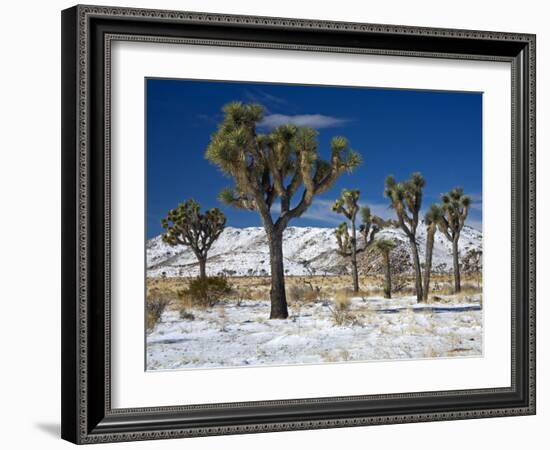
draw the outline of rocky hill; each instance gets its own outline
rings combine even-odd
[[[257,227],[241,228],[227,227],[210,249],[207,264],[207,275],[224,274],[228,276],[264,276],[270,274],[269,253],[266,236],[263,228]],[[333,228],[297,227],[289,227],[284,233],[284,242],[285,272],[289,275],[335,275],[349,273],[349,262],[337,253],[337,246]],[[146,243],[147,261],[147,276],[153,277],[198,276],[198,264],[191,250],[182,246],[172,247],[162,242],[161,237],[157,236]],[[401,230],[392,226],[387,226],[378,232],[376,239],[393,239],[398,246],[392,253],[392,265],[397,272],[412,272],[408,239]],[[433,260],[433,270],[443,272],[452,270],[452,257],[451,244],[442,234],[436,233]],[[382,269],[380,254],[373,248],[359,254],[359,269],[362,274],[380,273]],[[465,225],[459,243],[461,256],[471,249],[482,250],[482,232]],[[426,237],[426,228],[422,223],[418,228],[417,237],[421,257],[423,261]]]

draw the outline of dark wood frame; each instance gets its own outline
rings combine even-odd
[[[62,12],[62,438],[77,443],[87,443],[366,425],[535,414],[535,35],[320,21],[89,6],[76,6]],[[296,50],[506,61],[512,64],[512,343],[512,385],[505,388],[427,392],[412,394],[378,395],[203,405],[125,409],[112,409],[110,399],[110,93],[110,43],[114,40],[131,40],[287,49]]]

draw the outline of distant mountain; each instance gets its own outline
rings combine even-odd
[[[265,231],[260,227],[239,228],[227,227],[210,249],[206,268],[208,275],[224,274],[229,276],[266,275],[270,274],[269,253]],[[284,234],[284,244],[285,272],[289,275],[333,275],[349,273],[349,262],[335,251],[337,246],[333,228],[297,227],[289,227]],[[162,242],[161,237],[158,236],[147,241],[146,247],[147,257],[147,275],[151,277],[198,276],[198,265],[194,255],[188,247],[180,246],[172,247]],[[377,232],[376,239],[393,239],[398,246],[392,253],[392,265],[400,272],[412,272],[408,240],[402,230],[389,226]],[[433,262],[433,270],[440,272],[452,271],[452,256],[451,243],[438,232],[435,239]],[[463,256],[469,249],[482,249],[482,232],[465,225],[460,237],[459,248]],[[380,254],[372,248],[359,255],[359,269],[362,274],[378,273],[382,271]],[[421,223],[416,233],[422,262],[424,259],[426,229]]]

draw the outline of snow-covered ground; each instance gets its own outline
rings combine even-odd
[[[147,336],[147,370],[232,367],[254,365],[317,364],[319,363],[449,357],[482,356],[482,314],[479,295],[471,295],[458,303],[451,297],[442,296],[440,303],[417,304],[414,296],[388,300],[380,298],[352,298],[348,319],[344,325],[335,325],[331,311],[333,301],[319,301],[302,304],[299,308],[291,306],[289,320],[269,320],[269,301],[246,301],[239,305],[234,302],[226,302],[208,310],[192,310],[194,319],[181,319],[178,310],[165,310],[160,322]]]

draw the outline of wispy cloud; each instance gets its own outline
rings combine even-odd
[[[482,194],[478,193],[479,194],[471,194],[470,197],[472,201],[470,206],[471,210],[482,211]]]
[[[385,220],[391,219],[395,219],[395,215],[394,211],[390,208],[389,204],[383,203],[369,203],[368,205],[371,210],[371,214],[378,216]]]
[[[348,123],[352,120],[346,118],[342,118],[320,114],[306,114],[296,115],[274,114],[270,114],[265,116],[263,120],[259,125],[262,127],[270,129],[285,124],[291,123],[298,126],[317,128],[326,128],[340,126]]]
[[[196,117],[199,121],[204,122],[215,124],[219,123],[223,118],[223,114],[221,113],[209,114],[202,113],[198,113]]]
[[[335,201],[323,198],[319,198],[314,200],[312,204],[308,209],[301,217],[301,218],[314,221],[322,222],[327,224],[336,225],[345,221],[345,217],[332,211],[332,206]],[[393,217],[392,211],[387,204],[377,203],[368,203],[372,214],[387,219]]]
[[[344,221],[344,217],[332,211],[331,207],[334,202],[333,200],[323,199],[316,199],[308,209],[300,218],[316,221],[323,222],[328,224],[332,224],[336,225]]]
[[[287,99],[270,94],[260,89],[255,89],[251,90],[245,90],[244,95],[247,101],[256,103],[260,103],[267,107],[268,106],[280,106],[287,105],[288,101]]]

